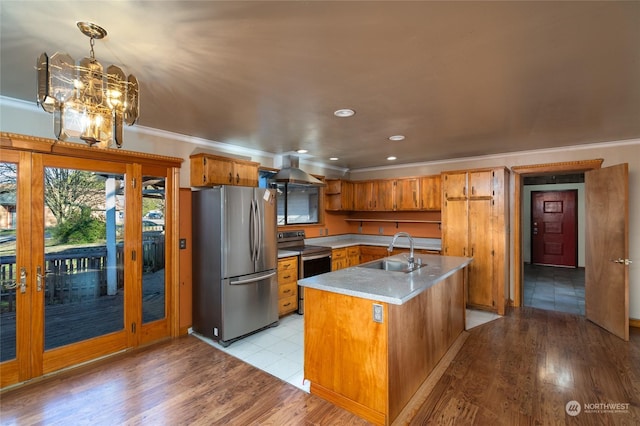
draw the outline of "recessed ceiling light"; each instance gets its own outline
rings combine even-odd
[[[340,158],[336,157],[330,157],[329,160],[334,161],[336,161]]]
[[[334,115],[337,117],[344,118],[353,116],[355,113],[355,111],[351,109],[346,108],[344,109],[339,109],[334,112]]]
[[[386,158],[388,159],[386,160],[393,161],[391,160],[395,160],[398,158],[394,156],[390,156]]]
[[[390,136],[388,139],[392,141],[401,141],[405,139],[405,136],[403,135],[392,135],[394,136]]]
[[[308,150],[304,149],[299,149],[295,151],[298,152],[296,153],[303,154],[308,153]]]

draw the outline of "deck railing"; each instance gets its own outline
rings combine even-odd
[[[44,297],[47,304],[71,303],[107,295],[107,251],[106,246],[92,246],[88,247],[77,247],[54,253],[46,253],[44,269],[45,275]],[[20,278],[15,255],[0,256],[0,313],[15,312],[15,294],[19,287],[12,289]],[[153,273],[165,267],[165,246],[164,235],[144,236],[142,253],[143,263],[143,273]],[[122,291],[124,284],[124,249],[123,244],[116,244],[116,285],[117,291]]]

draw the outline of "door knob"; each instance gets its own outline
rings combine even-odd
[[[629,259],[625,259],[620,258],[613,260],[611,260],[609,261],[620,264],[623,264],[627,266],[631,264],[633,262]]]

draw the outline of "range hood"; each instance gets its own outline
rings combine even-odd
[[[316,186],[325,186],[325,183],[305,172],[299,168],[299,157],[287,155],[283,157],[283,164],[281,169],[273,178],[274,181],[278,183],[288,183],[305,185]]]

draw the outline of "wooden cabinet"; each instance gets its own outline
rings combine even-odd
[[[420,178],[420,207],[422,210],[437,211],[441,211],[442,199],[441,175],[435,175],[433,176],[424,176]]]
[[[298,258],[294,256],[278,259],[278,277],[279,299],[279,316],[282,316],[298,309],[298,288],[297,284],[298,272]]]
[[[304,377],[310,381],[310,393],[320,396],[374,424],[383,425],[408,423],[401,416],[402,410],[418,399],[413,397],[464,329],[464,270],[458,270],[401,305],[397,305],[310,288],[305,288],[304,369]],[[383,322],[372,321],[372,310],[376,304],[382,311]],[[380,285],[387,285],[382,278]]]
[[[219,185],[251,186],[258,187],[258,171],[259,163],[249,161],[199,153],[190,156],[190,185],[196,187]]]
[[[467,304],[471,307],[491,310],[503,315],[507,304],[509,280],[509,246],[508,171],[504,168],[442,173],[444,201],[442,208],[442,247],[444,255],[474,257],[469,269],[467,296]]]
[[[360,250],[359,246],[349,246],[351,247],[347,247],[347,266],[350,267],[360,264]]]
[[[353,183],[346,180],[336,179],[328,179],[325,181],[327,185],[325,189],[325,210],[334,211],[348,211],[353,210],[354,204],[353,187]]]
[[[459,172],[451,172],[443,173],[444,179],[443,188],[444,198],[448,200],[459,199],[475,198],[492,197],[493,193],[493,170],[477,170],[479,171]]]
[[[395,210],[396,201],[395,200],[395,192],[396,180],[376,180],[372,182],[372,208],[369,210],[378,211],[391,211]]]
[[[441,207],[441,179],[439,175],[429,176],[351,182],[349,203],[354,211],[415,211],[424,210],[439,211]],[[327,210],[338,210],[337,206],[345,207],[346,203],[334,199],[335,195],[328,195]],[[341,181],[343,186],[346,181]],[[331,194],[335,190],[331,189]]]
[[[419,210],[422,208],[420,199],[421,195],[421,178],[406,178],[404,179],[398,179],[394,181],[394,191],[393,196],[394,202],[393,209],[399,211]]]
[[[353,182],[354,202],[354,210],[359,211],[363,211],[372,210],[374,205],[373,185],[373,181],[357,181]]]
[[[381,246],[376,246],[363,245],[359,246],[360,252],[360,263],[364,263],[375,260],[390,256],[388,250],[387,252],[387,247]]]
[[[332,271],[334,271],[348,267],[347,256],[347,249],[345,248],[332,249]]]

